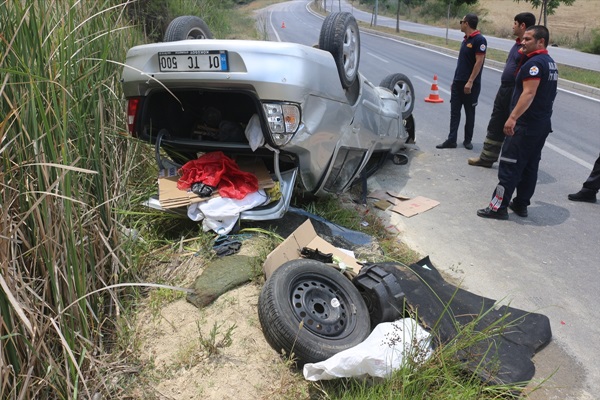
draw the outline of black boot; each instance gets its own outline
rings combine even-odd
[[[490,219],[506,220],[509,218],[508,213],[506,208],[500,208],[496,211],[492,210],[490,207],[488,207],[484,209],[477,210],[477,216]]]
[[[596,201],[596,195],[595,191],[588,189],[584,188],[579,191],[579,192],[571,194],[568,195],[568,199],[572,201],[595,203]]]

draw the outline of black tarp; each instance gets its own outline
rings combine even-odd
[[[375,265],[394,276],[398,282],[404,295],[405,309],[433,334],[438,344],[447,344],[454,340],[466,326],[468,332],[484,332],[479,336],[471,336],[471,341],[465,341],[468,345],[458,351],[458,356],[468,370],[477,375],[484,382],[499,384],[514,384],[527,382],[534,376],[535,366],[531,359],[535,353],[549,343],[552,335],[549,319],[544,315],[498,304],[495,300],[476,295],[446,282],[427,257],[407,267],[397,263],[382,263],[370,264],[366,267]]]

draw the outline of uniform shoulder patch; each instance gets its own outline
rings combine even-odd
[[[529,75],[534,76],[536,76],[539,72],[539,68],[536,66],[531,66],[529,70]]]
[[[482,52],[486,50],[486,46],[485,44],[481,44],[480,47],[480,49]]]

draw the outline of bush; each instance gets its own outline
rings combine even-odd
[[[448,18],[448,6],[447,2],[436,0],[427,0],[422,6],[419,11],[419,15],[427,21],[434,21]],[[480,9],[474,4],[466,4],[464,1],[458,4],[452,3],[449,13],[449,19],[459,19],[468,13],[474,13],[478,15],[480,22],[483,20],[484,15]],[[459,27],[457,23],[455,27]]]
[[[158,42],[162,41],[165,31],[170,21],[176,17],[183,15],[193,15],[203,18],[210,28],[216,38],[224,38],[230,30],[227,14],[234,8],[234,0],[201,0],[176,2],[167,0],[139,0],[128,4],[127,9],[128,15],[133,24],[137,25],[147,38],[146,42]],[[238,0],[235,4],[243,4],[244,0]]]
[[[591,43],[583,48],[583,51],[594,54],[600,54],[600,30],[597,29],[592,31],[592,38]]]

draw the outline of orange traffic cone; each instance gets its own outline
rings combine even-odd
[[[285,23],[283,20],[281,27],[282,28],[286,28]]]
[[[434,75],[434,79],[433,83],[431,87],[431,93],[428,98],[425,99],[426,102],[435,103],[442,103],[444,100],[440,98],[438,92],[437,75]]]

